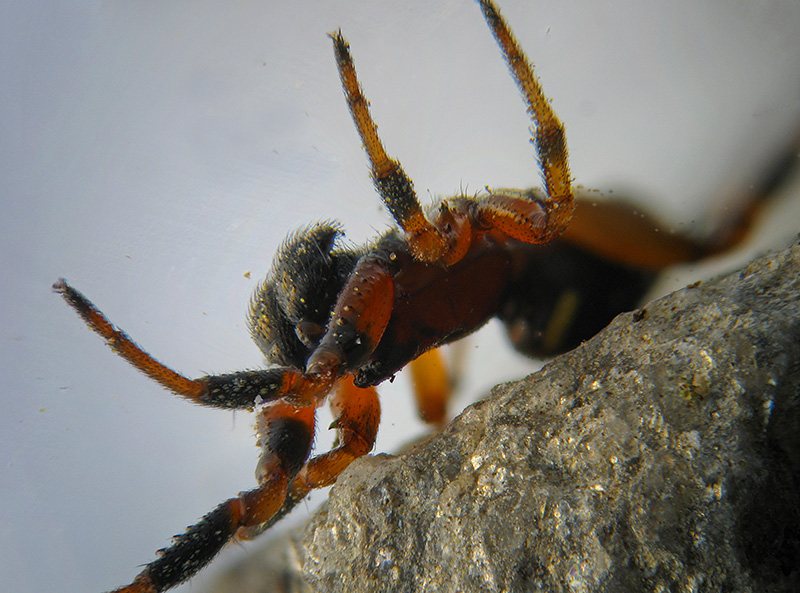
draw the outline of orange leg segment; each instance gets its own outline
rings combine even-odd
[[[378,135],[377,127],[369,111],[369,104],[360,87],[348,44],[340,32],[331,35],[334,45],[336,61],[348,106],[369,160],[374,183],[384,203],[398,224],[404,231],[413,253],[422,261],[437,261],[449,250],[448,241],[436,226],[428,220],[420,205],[411,181],[398,162],[388,157]]]
[[[520,47],[492,0],[479,0],[485,18],[528,105],[528,110],[535,125],[535,129],[532,141],[536,148],[548,198],[545,205],[547,216],[546,222],[547,232],[538,242],[546,242],[558,236],[570,222],[574,206],[565,135],[563,125],[553,110],[534,73],[531,64]]]
[[[77,312],[90,328],[104,338],[111,349],[136,368],[163,386],[180,395],[196,401],[206,390],[205,385],[200,381],[190,379],[176,372],[157,361],[136,344],[122,331],[118,329],[87,299],[79,292],[72,287],[62,277],[53,286],[53,290],[62,295],[69,305]]]
[[[481,220],[510,237],[528,243],[539,244],[548,242],[556,237],[560,230],[548,224],[548,215],[545,202],[532,199],[532,193],[527,194],[510,190],[501,190],[479,200],[476,206]]]
[[[447,402],[451,392],[449,380],[440,349],[434,349],[423,353],[409,364],[416,401],[420,418],[427,423],[439,426],[443,425],[446,418]]]
[[[392,263],[389,257],[380,254],[366,256],[359,260],[342,290],[334,307],[327,332],[307,361],[307,377],[323,377],[339,370],[350,370],[358,367],[374,349],[381,339],[391,316],[394,300],[394,283],[391,270]]]
[[[356,459],[368,453],[374,445],[380,418],[380,408],[378,396],[374,387],[362,388],[355,387],[351,375],[344,375],[331,395],[330,403],[334,416],[333,425],[337,431],[337,444],[332,450],[310,459],[289,485],[286,499],[281,509],[268,521],[261,525],[239,530],[237,537],[244,539],[253,539],[289,512],[314,489],[331,485],[341,473]]]
[[[353,384],[352,376],[347,375],[339,382],[335,391],[330,397],[330,404],[334,417],[333,425],[337,431],[337,447],[310,460],[290,485],[290,497],[298,500],[302,498],[312,489],[324,487],[333,484],[339,474],[347,468],[352,461],[368,453],[374,445],[380,419],[380,405],[375,387],[359,388]]]
[[[314,376],[305,375],[300,370],[289,367],[273,367],[263,370],[245,371],[190,379],[159,362],[129,338],[126,333],[117,328],[82,294],[67,283],[63,278],[53,284],[53,290],[61,295],[70,306],[77,312],[90,328],[104,338],[111,349],[133,366],[169,390],[198,404],[214,407],[252,409],[259,403],[282,398],[288,399],[300,405],[309,405],[326,394],[335,381],[334,369]]]

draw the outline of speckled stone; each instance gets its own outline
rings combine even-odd
[[[276,544],[237,572],[254,578],[246,588],[225,580],[224,590],[345,592],[444,591],[531,592],[800,592],[800,267],[800,245],[772,254],[723,279],[696,284],[647,305],[644,311],[623,314],[596,337],[522,381],[497,387],[488,399],[466,409],[447,429],[399,456],[378,455],[359,459],[340,477],[327,502],[303,530]]]

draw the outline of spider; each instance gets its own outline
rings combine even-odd
[[[178,585],[209,563],[230,540],[253,538],[287,513],[313,489],[330,485],[353,460],[370,452],[375,442],[380,412],[375,386],[408,365],[426,380],[416,394],[422,418],[435,425],[444,422],[448,391],[437,384],[436,347],[462,338],[495,316],[504,322],[514,347],[530,355],[549,356],[572,348],[604,327],[617,313],[634,308],[661,270],[675,263],[691,261],[729,249],[744,236],[764,200],[754,199],[728,224],[704,241],[656,232],[654,223],[623,204],[575,198],[564,131],[531,66],[492,0],[477,0],[525,101],[532,121],[532,139],[546,191],[495,189],[475,196],[457,195],[424,212],[403,167],[386,154],[357,78],[348,43],[340,31],[330,35],[347,104],[367,155],[374,184],[397,226],[364,247],[353,249],[340,246],[341,228],[335,223],[314,224],[290,235],[279,250],[268,275],[253,296],[249,312],[250,332],[270,365],[266,368],[191,379],[160,363],[117,328],[88,299],[62,279],[52,287],[116,353],[164,387],[197,404],[219,408],[255,410],[260,456],[256,472],[258,486],[223,502],[178,537],[127,586],[116,590],[129,593],[156,593]],[[310,459],[317,409],[328,398],[338,436],[333,449]]]

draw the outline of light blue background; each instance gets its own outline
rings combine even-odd
[[[117,359],[49,289],[64,275],[155,356],[188,375],[259,366],[261,360],[243,322],[249,297],[287,231],[317,219],[339,218],[357,243],[389,224],[368,179],[365,160],[342,98],[326,32],[343,27],[388,151],[402,161],[423,199],[491,186],[523,187],[538,183],[523,106],[475,4],[466,0],[381,2],[37,2],[6,0],[0,7],[0,368],[5,381],[0,390],[0,589],[17,592],[100,592],[129,582],[160,546],[222,500],[252,486],[255,458],[250,415],[207,410],[179,401]],[[709,220],[746,191],[774,148],[800,128],[800,4],[792,0],[647,3],[627,2],[506,1],[501,4],[566,126],[576,182],[606,192],[627,191],[674,227]],[[501,378],[520,377],[536,366],[509,353],[493,326],[468,343],[462,405]],[[377,451],[391,451],[424,430],[415,419],[405,380],[401,377],[383,390],[384,419]],[[799,200],[788,197],[750,248],[784,244],[797,228]],[[672,273],[662,291],[707,274],[709,270]],[[180,590],[201,590],[205,573]],[[242,553],[234,545],[219,564]],[[301,506],[294,520],[309,515]]]

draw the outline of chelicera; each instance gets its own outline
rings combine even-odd
[[[368,158],[375,187],[397,226],[359,250],[340,246],[341,228],[333,223],[311,225],[290,235],[278,252],[270,272],[254,294],[248,316],[252,336],[266,358],[268,368],[191,379],[158,362],[109,321],[88,299],[62,279],[53,286],[95,332],[104,337],[114,352],[166,388],[195,403],[218,408],[256,410],[260,455],[257,471],[258,486],[221,503],[175,540],[121,592],[158,593],[181,583],[202,568],[232,539],[253,537],[282,517],[313,489],[329,485],[355,459],[370,452],[375,442],[380,412],[375,386],[409,364],[432,384],[436,373],[429,370],[437,347],[462,338],[496,316],[505,323],[514,347],[533,356],[551,355],[572,348],[604,327],[617,313],[634,308],[660,270],[675,263],[694,260],[731,247],[749,226],[760,201],[754,199],[725,230],[705,241],[656,232],[654,223],[623,204],[575,199],[563,128],[529,63],[492,0],[478,0],[483,14],[519,87],[531,118],[536,155],[545,190],[489,190],[477,196],[458,195],[444,200],[428,212],[422,209],[411,181],[398,162],[387,156],[359,85],[347,41],[339,31],[331,36],[345,97]],[[333,410],[338,438],[334,449],[310,459],[317,409],[327,398]],[[447,389],[422,385],[417,395],[422,417],[435,425],[444,421]]]

